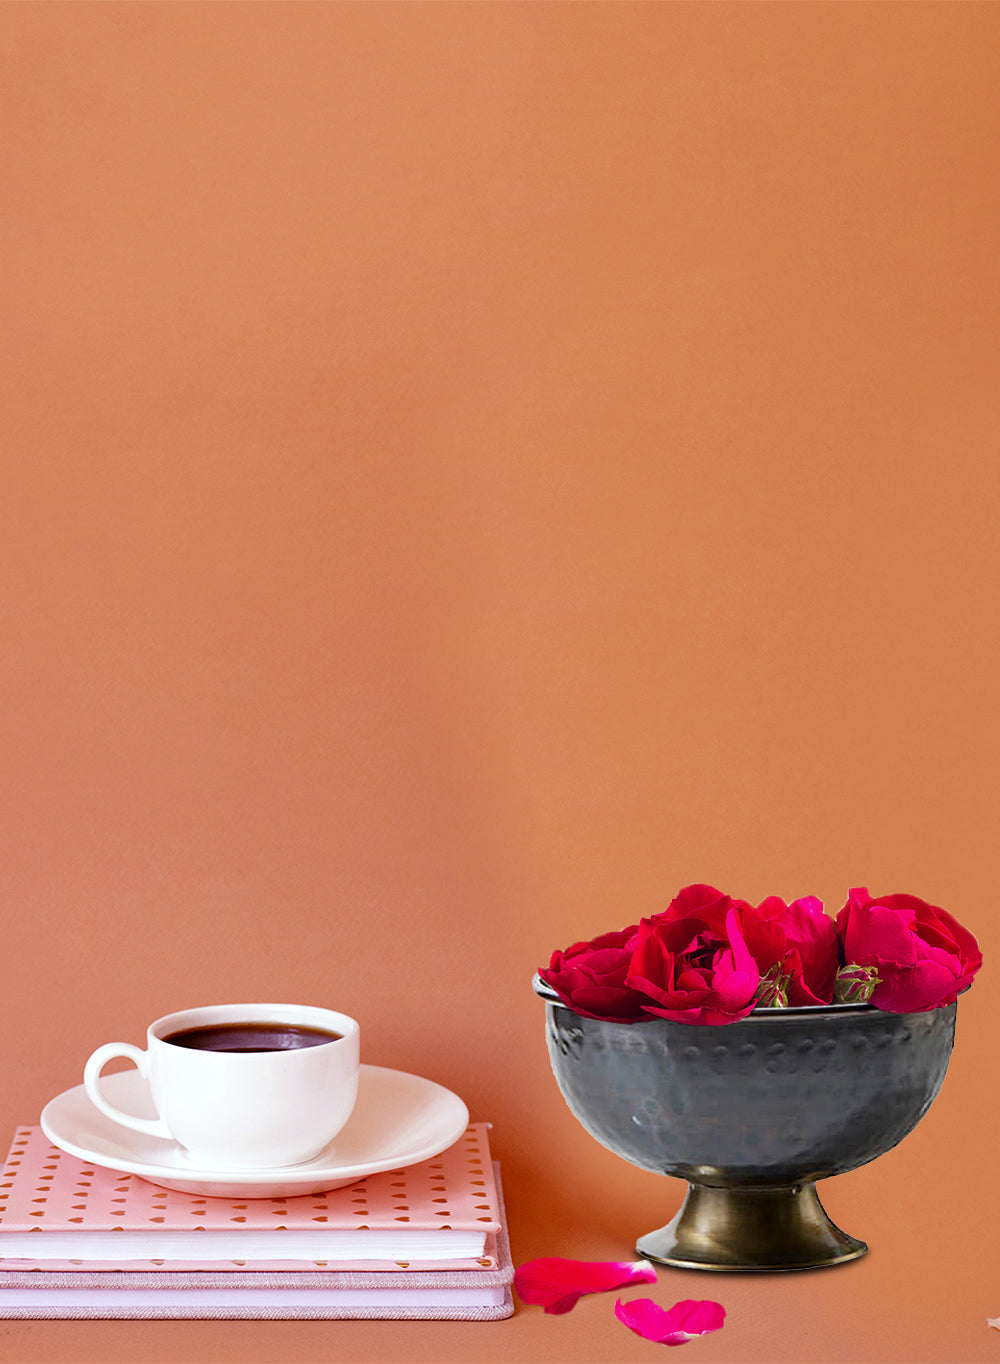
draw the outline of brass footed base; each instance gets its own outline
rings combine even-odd
[[[669,1224],[640,1238],[637,1253],[653,1262],[681,1268],[739,1272],[773,1272],[824,1267],[851,1261],[867,1253],[866,1243],[844,1233],[830,1220],[819,1200],[814,1182],[780,1188],[754,1189],[720,1188],[691,1184],[682,1207]]]

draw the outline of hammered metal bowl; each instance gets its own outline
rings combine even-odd
[[[866,1253],[868,1245],[836,1228],[821,1206],[814,1182],[864,1165],[898,1144],[918,1123],[941,1088],[953,1046],[957,1004],[919,1013],[892,1014],[864,1005],[759,1010],[730,1026],[694,1026],[656,1017],[631,1024],[590,1019],[572,1012],[537,975],[534,990],[546,1003],[548,1049],[555,1078],[572,1113],[599,1142],[640,1168],[686,1179],[690,1187],[679,1213],[665,1226],[638,1239],[637,1250],[644,1258],[678,1267],[738,1271],[772,1271],[820,1267],[849,1261]]]

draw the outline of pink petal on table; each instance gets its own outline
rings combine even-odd
[[[683,1344],[707,1332],[720,1329],[725,1321],[725,1310],[719,1303],[707,1300],[683,1300],[667,1311],[648,1299],[638,1299],[624,1303],[620,1298],[615,1304],[615,1314],[629,1329],[649,1340],[671,1346]]]
[[[514,1277],[514,1288],[525,1303],[541,1305],[547,1313],[561,1314],[571,1310],[581,1296],[628,1286],[637,1283],[656,1281],[656,1273],[649,1261],[627,1262],[595,1262],[571,1260],[558,1257],[546,1257],[527,1262],[519,1267]]]
[[[1000,1330],[1000,1318],[995,1319],[987,1319],[987,1326],[995,1329]]]

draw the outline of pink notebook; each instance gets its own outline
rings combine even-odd
[[[500,1207],[501,1227],[495,1238],[497,1267],[432,1269],[425,1266],[364,1271],[349,1267],[300,1271],[284,1267],[276,1272],[261,1268],[180,1270],[167,1267],[141,1272],[79,1268],[8,1269],[0,1260],[0,1319],[105,1319],[345,1319],[500,1320],[513,1314],[511,1287],[514,1271],[505,1229],[499,1168],[493,1167]]]
[[[54,1147],[37,1127],[18,1128],[0,1179],[0,1268],[154,1268],[285,1269],[455,1267],[495,1268],[500,1212],[486,1124],[472,1124],[458,1143],[429,1161],[377,1174],[327,1193],[286,1198],[234,1200],[181,1193],[83,1161]]]

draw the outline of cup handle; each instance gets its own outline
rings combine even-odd
[[[133,1061],[143,1078],[148,1078],[149,1058],[148,1052],[127,1043],[108,1043],[97,1048],[87,1061],[84,1072],[84,1087],[89,1098],[100,1111],[115,1122],[151,1136],[172,1139],[172,1134],[162,1119],[144,1119],[123,1112],[110,1104],[100,1091],[100,1073],[104,1065],[114,1058],[124,1057]]]

